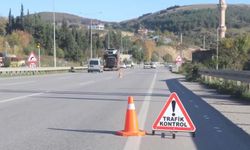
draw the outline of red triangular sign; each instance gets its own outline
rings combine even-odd
[[[176,93],[172,93],[160,113],[153,125],[153,130],[175,131],[186,131],[195,132],[196,128],[193,123],[184,107]]]
[[[32,52],[31,52],[28,59],[28,62],[37,62],[37,59],[34,53]]]

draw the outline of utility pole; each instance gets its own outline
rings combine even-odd
[[[123,47],[122,36],[122,32],[121,34],[121,53],[123,53]]]
[[[110,34],[108,29],[108,50],[110,47]]]
[[[219,28],[217,28],[217,42],[216,55],[216,70],[218,70],[218,64],[219,62],[218,63],[219,57],[218,59],[219,55],[218,57],[219,45]]]
[[[91,18],[90,31],[90,58],[94,57],[93,56],[92,49],[92,20]]]
[[[38,59],[39,69],[41,67],[41,63],[40,59],[41,61],[40,56],[40,43],[37,44],[38,52]]]
[[[204,34],[203,39],[203,48],[205,51],[206,47],[206,38]]]
[[[180,38],[180,42],[182,45],[183,40],[183,36],[181,32]]]
[[[183,52],[182,48],[183,38],[183,34],[181,32],[180,39],[180,46],[181,50],[180,48],[180,55],[182,59],[183,57]]]
[[[55,33],[55,0],[52,2],[54,2],[53,5],[53,24],[54,24],[53,29],[54,37],[53,35],[54,47],[54,67],[57,67],[56,60],[56,46]]]

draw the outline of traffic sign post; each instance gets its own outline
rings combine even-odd
[[[183,61],[182,62],[182,58],[179,54],[176,58],[175,62],[176,62],[177,69],[179,72],[179,67],[181,66]]]
[[[195,134],[196,128],[192,121],[187,112],[176,93],[172,93],[158,116],[154,123],[152,127],[152,134],[154,135],[156,130],[161,131],[168,131],[172,132],[172,137],[175,138],[175,133],[179,131],[184,132],[191,132],[194,138]],[[162,137],[165,137],[165,133],[162,133]]]
[[[28,63],[30,68],[36,68],[37,66],[37,59],[34,53],[32,52],[31,52],[28,58]]]
[[[178,63],[182,63],[182,59],[180,55],[178,55],[176,59],[176,65]]]

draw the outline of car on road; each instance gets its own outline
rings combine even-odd
[[[127,68],[126,64],[122,63],[120,66],[120,68],[122,68],[126,69]]]
[[[150,63],[151,67],[151,68],[156,69],[156,63],[152,62]]]
[[[103,66],[102,62],[100,58],[93,58],[89,60],[88,65],[88,72],[103,72]]]
[[[144,69],[150,69],[151,68],[151,64],[149,62],[145,62],[143,66]]]
[[[131,63],[127,63],[126,66],[126,68],[132,68],[132,67]]]

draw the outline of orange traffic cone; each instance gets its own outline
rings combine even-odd
[[[129,96],[128,99],[128,106],[126,114],[125,127],[125,129],[121,131],[117,131],[116,134],[122,136],[143,136],[147,133],[145,131],[139,130],[138,123],[138,121],[135,109],[134,101],[132,96]]]

